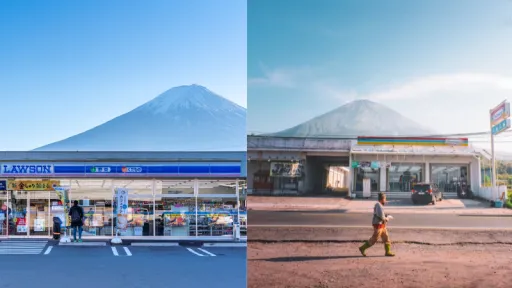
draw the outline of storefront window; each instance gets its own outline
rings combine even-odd
[[[166,236],[181,237],[196,236],[195,227],[196,211],[195,213],[196,201],[194,191],[194,180],[166,180],[164,181],[157,181],[155,189],[158,193],[155,195],[156,211],[156,236]]]
[[[415,183],[418,183],[424,181],[423,170],[424,172],[424,164],[406,163],[392,163],[388,170],[388,187],[389,191],[394,192],[410,192]]]
[[[455,192],[462,187],[465,189],[469,182],[468,175],[468,165],[458,165],[436,164],[431,164],[431,178],[432,182],[437,184],[441,192]]]
[[[208,181],[200,180],[198,186],[199,186],[198,203],[198,221],[197,229],[199,236],[233,236],[233,224],[238,216],[238,205],[236,193],[236,181]]]
[[[375,192],[379,191],[380,175],[380,168],[364,167],[356,167],[358,168],[354,168],[355,173],[354,178],[355,176],[355,191],[363,191],[363,179],[367,178],[371,180],[370,181],[371,192]]]

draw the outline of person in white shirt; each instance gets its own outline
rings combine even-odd
[[[393,217],[384,213],[384,206],[386,203],[386,195],[383,193],[379,193],[378,198],[379,201],[375,204],[373,216],[372,223],[374,230],[373,234],[370,239],[363,244],[359,249],[362,255],[366,257],[366,250],[371,247],[381,238],[384,243],[385,247],[385,256],[395,256],[395,253],[391,252],[391,244],[388,231],[387,232],[386,226],[387,222]]]

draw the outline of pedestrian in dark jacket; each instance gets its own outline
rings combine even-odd
[[[84,212],[82,207],[78,206],[78,201],[76,200],[75,199],[73,207],[70,208],[69,215],[71,219],[71,226],[73,229],[74,242],[82,242],[81,236],[82,237],[83,226]],[[77,241],[77,229],[78,231],[78,235],[79,237]]]

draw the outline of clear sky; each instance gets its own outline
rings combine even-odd
[[[245,1],[187,0],[161,0],[149,1],[117,0],[63,1],[49,0],[39,1],[7,0],[0,2],[0,97],[2,116],[0,150],[30,150],[69,137],[94,127],[131,110],[175,86],[193,84],[200,84],[246,108],[247,78],[247,5]]]
[[[508,0],[431,0],[427,1],[333,0],[316,1],[312,0],[248,0],[248,131],[254,133],[275,132],[294,126],[356,99],[367,99],[384,104],[402,114],[440,133],[459,133],[489,131],[488,111],[506,98],[512,99],[512,1]],[[512,152],[512,142],[501,146]]]

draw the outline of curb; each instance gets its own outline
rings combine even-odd
[[[59,242],[58,245],[61,246],[78,246],[97,247],[103,247],[107,246],[107,243],[105,242],[78,242],[80,243],[72,242]]]
[[[164,242],[162,243],[158,242],[135,242],[130,244],[130,246],[143,247],[199,247],[222,247],[226,248],[229,247],[233,248],[238,247],[247,247],[247,242],[227,243],[214,243],[192,242],[182,242],[184,243],[176,242]]]

